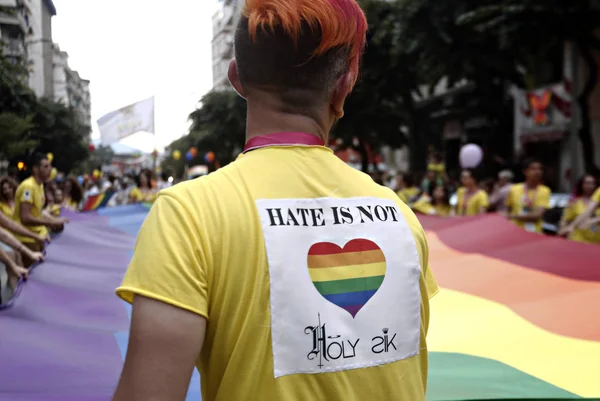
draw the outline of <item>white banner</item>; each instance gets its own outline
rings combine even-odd
[[[107,114],[97,121],[103,145],[110,145],[124,138],[141,131],[151,133],[155,133],[154,128],[154,97],[152,97],[127,106]]]

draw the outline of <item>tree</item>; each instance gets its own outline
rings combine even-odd
[[[538,55],[546,49],[550,43],[573,42],[578,49],[587,71],[584,87],[577,100],[581,112],[582,124],[579,131],[579,138],[582,145],[585,167],[590,173],[599,174],[600,170],[594,159],[594,145],[591,133],[590,104],[591,95],[598,84],[598,63],[593,53],[600,51],[600,40],[598,34],[600,27],[600,1],[596,0],[509,0],[490,5],[476,7],[460,16],[457,22],[462,26],[469,27],[480,34],[493,37],[506,48],[512,48],[516,54],[521,55],[519,67],[528,78],[529,89],[536,84],[534,79],[531,83],[531,78],[535,76],[533,71],[535,58],[531,55]]]
[[[193,166],[199,164],[206,164],[204,158],[207,152],[214,152],[216,161],[220,165],[225,165],[231,162],[243,148],[245,140],[246,110],[246,102],[237,93],[233,91],[213,91],[206,94],[202,99],[200,108],[191,113],[189,117],[191,125],[189,134],[175,141],[166,148],[171,153],[176,150],[180,151],[183,156],[179,161],[169,158],[163,162],[162,166],[164,170],[174,171],[176,175],[182,175],[185,165]],[[188,161],[185,156],[191,147],[196,147],[198,151],[197,156]]]
[[[90,130],[80,122],[75,110],[62,104],[45,99],[40,99],[37,103],[33,121],[35,127],[30,133],[29,138],[36,140],[39,144],[34,150],[45,153],[50,152],[54,154],[53,165],[60,171],[67,173],[89,158],[90,154],[88,141]]]
[[[13,113],[3,112],[0,115],[0,159],[10,160],[25,153],[30,149],[38,145],[38,141],[31,139],[24,139],[29,131],[34,127],[30,117],[21,117]]]
[[[414,106],[412,91],[418,89],[418,72],[413,63],[414,57],[410,49],[398,47],[398,39],[400,22],[397,17],[397,6],[392,2],[377,0],[370,0],[361,4],[368,18],[369,28],[366,47],[363,57],[359,80],[353,92],[347,100],[345,106],[345,116],[338,123],[334,130],[334,135],[342,139],[347,144],[353,144],[355,136],[358,140],[358,146],[354,146],[361,155],[363,171],[368,172],[367,146],[377,147],[384,145],[399,147],[407,143],[407,139],[401,131],[401,126],[413,124],[412,113]]]
[[[54,153],[54,164],[59,170],[67,173],[89,157],[88,145],[90,129],[81,123],[74,109],[49,99],[38,99],[26,83],[27,71],[22,64],[10,62],[3,54],[0,46],[0,154],[13,162],[27,159],[32,152]]]

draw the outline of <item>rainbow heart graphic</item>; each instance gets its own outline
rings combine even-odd
[[[327,242],[316,243],[309,249],[307,262],[309,274],[314,285],[320,294],[328,301],[350,313],[353,319],[379,289],[385,277],[386,271],[386,261],[385,256],[378,245],[368,239],[355,239],[350,241],[342,248],[335,244]]]

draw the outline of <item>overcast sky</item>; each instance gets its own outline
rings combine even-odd
[[[211,50],[212,28],[211,17],[217,9],[216,0],[54,0],[58,15],[53,18],[53,40],[70,55],[69,63],[82,77],[91,81],[93,137],[99,137],[96,120],[108,112],[154,95],[156,100],[156,139],[159,147],[164,147],[174,140],[187,133],[187,117],[203,94],[212,88],[212,73]],[[153,137],[145,134],[138,134],[124,140],[123,144],[149,152],[154,148]]]

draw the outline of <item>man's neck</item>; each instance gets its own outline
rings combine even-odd
[[[526,181],[525,184],[527,188],[532,189],[536,189],[540,183],[536,180],[531,180],[533,181]]]
[[[467,192],[471,193],[476,191],[479,188],[476,186],[467,186],[466,188]]]
[[[32,176],[37,184],[40,185],[43,183],[41,179],[40,180],[39,176],[33,175]]]
[[[311,116],[307,115],[287,113],[279,110],[267,100],[261,99],[258,101],[248,101],[246,136],[246,141],[258,136],[283,132],[300,132],[310,134],[320,138],[327,144],[329,134],[329,130],[325,122]]]

